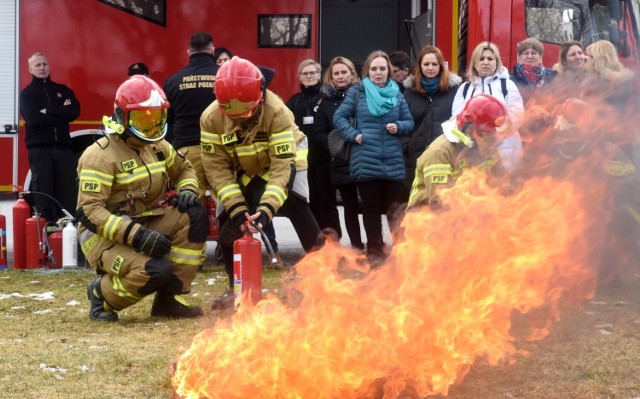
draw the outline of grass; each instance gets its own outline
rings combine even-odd
[[[209,310],[212,299],[224,291],[226,278],[222,267],[207,267],[196,277],[190,302],[204,306],[205,317],[194,320],[166,320],[150,316],[151,297],[122,312],[118,323],[96,323],[89,320],[85,286],[94,278],[94,271],[82,269],[75,271],[2,271],[0,278],[0,398],[97,398],[172,398],[173,392],[170,381],[172,365],[176,358],[189,347],[192,339],[198,332],[214,324],[216,316]],[[519,348],[529,352],[528,356],[518,358],[516,364],[491,366],[481,361],[476,363],[460,385],[452,387],[448,398],[461,399],[510,398],[542,399],[595,398],[629,399],[640,397],[640,291],[638,287],[638,275],[633,275],[620,286],[599,293],[597,298],[578,309],[567,310],[546,339],[527,343],[519,335],[522,316],[514,315],[513,335],[517,338]],[[269,269],[264,274],[264,287],[274,291],[278,287],[280,272]],[[36,296],[48,292],[54,293],[41,299]]]
[[[0,398],[44,398],[48,399],[67,398],[169,398],[174,395],[170,382],[170,370],[175,359],[190,346],[191,340],[198,332],[212,325],[214,321],[209,309],[212,300],[225,290],[226,275],[222,267],[204,267],[204,272],[197,275],[189,301],[195,305],[203,305],[207,316],[194,320],[169,320],[150,316],[152,296],[121,312],[119,323],[91,322],[88,317],[88,301],[86,297],[86,286],[95,276],[95,271],[83,269],[74,272],[46,270],[38,271],[21,271],[10,269],[0,274]],[[264,288],[277,287],[280,273],[268,268],[264,273]],[[52,291],[52,296],[40,295]]]

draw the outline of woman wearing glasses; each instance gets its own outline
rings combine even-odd
[[[543,66],[542,61],[544,49],[543,45],[537,38],[531,37],[524,40],[517,45],[517,62],[514,66],[510,75],[510,79],[516,84],[523,99],[523,103],[526,105],[528,101],[533,95],[536,90],[541,88],[547,83],[553,80],[557,72],[554,70]]]
[[[298,73],[300,83],[300,92],[296,93],[286,102],[286,106],[293,112],[296,124],[305,135],[310,138],[313,133],[315,116],[320,98],[321,76],[321,65],[313,59],[305,59],[299,64]],[[331,216],[326,214],[324,204],[322,183],[329,181],[321,164],[328,162],[322,149],[314,140],[309,139],[309,146],[307,159],[308,163],[309,197],[309,204],[312,212],[321,229],[329,227],[336,228],[330,221]]]

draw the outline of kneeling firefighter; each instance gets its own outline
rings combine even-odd
[[[191,284],[202,261],[208,227],[206,211],[199,201],[198,192],[199,186],[193,166],[165,140],[168,102],[163,91],[153,80],[141,75],[134,75],[120,86],[116,94],[113,117],[103,117],[106,134],[87,149],[80,158],[78,167],[79,189],[77,216],[79,223],[79,240],[87,260],[99,276],[88,285],[91,320],[118,321],[116,312],[135,304],[147,295],[156,293],[150,315],[177,318],[189,318],[203,315],[201,307],[189,307],[181,295],[190,292]],[[177,196],[168,199],[169,184],[175,185]],[[167,206],[167,199],[174,206]]]

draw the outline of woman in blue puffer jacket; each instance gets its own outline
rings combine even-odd
[[[403,190],[406,178],[405,164],[400,137],[409,135],[415,126],[406,102],[396,83],[390,79],[391,64],[387,54],[379,50],[371,53],[363,64],[362,81],[351,87],[342,103],[334,115],[334,123],[340,135],[348,142],[352,143],[350,159],[350,173],[356,183],[361,200],[364,227],[367,237],[367,254],[376,265],[386,258],[387,253],[383,239],[381,215],[386,214],[392,233],[402,217]],[[350,121],[352,117],[356,117],[356,124],[354,128]]]

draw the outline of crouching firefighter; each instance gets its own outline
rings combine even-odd
[[[507,111],[503,104],[494,97],[484,94],[471,97],[460,114],[442,124],[443,132],[423,153],[417,160],[415,175],[407,208],[410,211],[422,206],[428,206],[435,211],[445,207],[439,195],[440,189],[453,186],[457,178],[469,167],[474,167],[487,172],[488,177],[505,175],[505,171],[499,154],[498,147],[502,141],[511,131]]]
[[[206,211],[199,201],[198,192],[199,186],[193,166],[165,140],[168,102],[163,91],[153,80],[141,75],[135,75],[121,85],[117,91],[114,105],[115,111],[112,117],[103,117],[106,135],[86,149],[79,161],[78,174],[80,180],[77,215],[79,222],[79,242],[88,262],[96,269],[98,276],[87,288],[90,305],[90,319],[101,321],[118,321],[116,312],[135,304],[148,295],[156,293],[151,310],[151,316],[178,318],[191,318],[203,315],[202,308],[188,306],[182,295],[190,292],[191,284],[202,261],[208,227]],[[175,185],[177,196],[170,199],[171,207],[166,204],[169,184]]]
[[[261,227],[266,226],[278,212],[289,218],[305,250],[309,252],[319,244],[320,230],[308,204],[309,191],[307,177],[307,138],[296,126],[293,115],[278,96],[265,87],[265,80],[259,69],[249,61],[234,56],[230,61],[222,65],[216,76],[215,88],[217,99],[203,113],[200,120],[201,132],[202,161],[208,182],[225,210],[221,216],[220,243],[230,287],[233,287],[233,242],[242,235],[243,223],[248,220]],[[233,291],[228,290],[213,302],[212,309],[223,309],[233,306]]]

